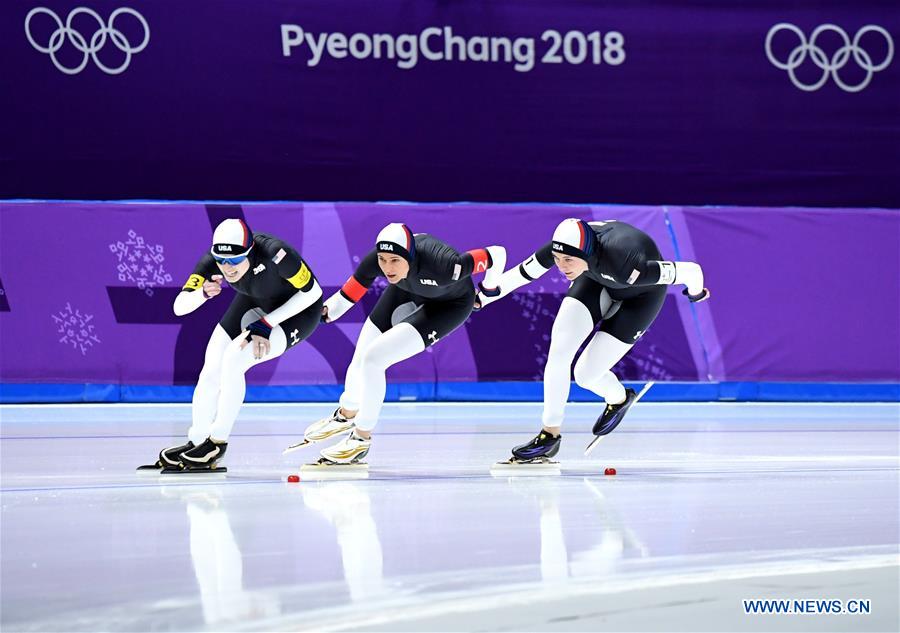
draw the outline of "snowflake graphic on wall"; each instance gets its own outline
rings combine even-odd
[[[65,310],[61,310],[56,314],[51,314],[51,318],[56,322],[58,328],[57,333],[61,335],[59,342],[65,344],[71,344],[73,348],[81,351],[82,355],[86,355],[88,349],[101,341],[95,332],[95,327],[92,322],[93,315],[83,313],[77,309],[73,310],[71,304],[67,302]]]
[[[646,345],[639,345],[618,364],[615,371],[623,376],[633,377],[633,379],[640,380],[669,381],[673,379],[673,375],[666,366],[666,361],[660,353],[657,344]]]
[[[164,270],[164,247],[160,244],[151,245],[133,230],[129,230],[127,240],[109,244],[110,251],[116,255],[118,263],[117,268],[119,281],[129,282],[141,289],[149,296],[153,296],[153,288],[172,281],[172,276]]]

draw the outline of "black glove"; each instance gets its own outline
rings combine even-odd
[[[485,288],[482,282],[478,282],[478,287],[482,294],[486,297],[494,297],[498,296],[501,292],[499,286],[495,288],[491,289]]]
[[[480,281],[478,284],[478,289],[482,296],[486,298],[495,297],[501,294],[500,288],[498,287],[494,289],[486,289]],[[476,301],[473,307],[473,311],[478,311],[484,307],[478,302],[478,298],[476,294]]]
[[[249,332],[246,340],[252,340],[251,336],[258,336],[268,340],[273,329],[261,319],[260,320],[250,323],[248,327]]]
[[[692,303],[696,303],[701,302],[707,300],[710,296],[710,292],[706,287],[699,294],[695,295],[690,294],[687,288],[683,288],[682,294],[689,298]]]

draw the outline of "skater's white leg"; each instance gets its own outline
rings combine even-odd
[[[339,400],[341,412],[345,417],[352,418],[359,409],[362,389],[361,367],[362,359],[371,343],[382,333],[368,317],[364,323],[359,335],[353,357],[347,371],[345,381],[345,388]]]
[[[565,407],[569,394],[572,363],[580,345],[594,329],[594,323],[588,308],[578,300],[570,297],[564,297],[552,328],[550,347],[544,374],[544,406],[542,420],[545,429],[557,435],[563,419]]]
[[[367,347],[360,364],[361,394],[359,405],[359,412],[355,419],[356,427],[362,437],[367,437],[376,424],[383,404],[386,389],[385,372],[391,366],[424,351],[425,345],[418,331],[411,324],[403,322],[378,335]]]
[[[606,332],[598,332],[593,338],[579,359],[574,370],[575,381],[581,386],[595,393],[601,397],[609,404],[621,404],[626,398],[625,388],[611,370],[634,346],[623,342]]]
[[[368,317],[364,323],[359,334],[354,354],[346,374],[344,390],[340,397],[338,410],[334,414],[318,420],[307,427],[304,434],[305,443],[322,441],[353,427],[354,422],[347,422],[355,419],[361,397],[363,380],[361,374],[362,360],[371,343],[382,333]],[[300,448],[304,443],[300,443],[290,448]]]
[[[188,439],[196,445],[203,442],[209,435],[210,428],[215,418],[220,386],[221,371],[223,355],[231,340],[223,328],[217,324],[211,335],[206,349],[204,362],[192,398],[192,425],[188,433]]]
[[[281,326],[275,326],[269,336],[270,352],[261,359],[254,358],[253,346],[248,344],[241,350],[240,345],[241,339],[237,339],[229,343],[223,356],[220,379],[221,384],[215,420],[210,429],[209,437],[218,442],[227,441],[245,396],[246,386],[245,374],[251,367],[278,357],[287,349],[286,337]]]

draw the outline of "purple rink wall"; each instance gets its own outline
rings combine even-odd
[[[555,223],[568,216],[629,221],[653,235],[666,257],[702,263],[713,297],[693,306],[673,289],[657,322],[616,370],[628,381],[659,380],[649,399],[900,399],[900,62],[897,0],[746,2],[458,0],[453,2],[385,0],[192,0],[174,7],[172,0],[5,0],[0,3],[0,200],[159,200],[145,203],[0,203],[0,401],[97,400],[188,400],[210,331],[227,305],[228,292],[186,318],[175,318],[170,305],[221,218],[243,215],[252,227],[289,240],[305,255],[327,293],[341,285],[384,223],[401,220],[463,249],[501,243],[516,263],[549,238]],[[551,327],[566,281],[555,272],[481,313],[432,350],[390,370],[389,399],[538,399]],[[285,356],[252,370],[250,400],[332,400],[338,395],[357,332],[382,289],[375,286],[358,307]],[[165,202],[177,200],[339,200],[364,202],[219,205]],[[411,204],[374,204],[370,200],[413,200]],[[594,397],[576,388],[573,399]],[[487,204],[443,204],[474,199]]]
[[[557,223],[567,217],[628,222],[651,234],[667,259],[698,261],[703,267],[712,299],[692,306],[673,286],[658,320],[615,370],[627,381],[657,380],[657,399],[786,399],[778,384],[802,383],[825,400],[829,383],[856,384],[861,399],[896,399],[900,373],[900,214],[897,210],[496,204],[310,203],[204,204],[200,203],[0,202],[0,380],[3,401],[101,400],[188,400],[210,333],[234,294],[229,289],[187,317],[175,317],[171,304],[199,257],[209,248],[213,226],[226,217],[243,217],[253,230],[271,233],[293,244],[308,261],[328,297],[345,282],[384,224],[403,220],[415,232],[430,232],[462,251],[498,243],[508,249],[509,265],[516,265],[550,237]],[[556,270],[480,312],[431,350],[388,370],[392,399],[538,399],[552,322],[568,283]],[[385,286],[382,279],[341,321],[320,326],[308,341],[281,357],[248,372],[249,400],[332,399],[338,395],[360,326]],[[589,397],[576,388],[574,399]]]

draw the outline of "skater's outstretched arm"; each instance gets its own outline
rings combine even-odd
[[[500,294],[498,288],[506,263],[506,251],[503,246],[493,245],[482,249],[470,250],[463,254],[463,270],[467,270],[471,260],[471,268],[469,275],[484,272],[484,277],[478,285],[479,290],[489,296]]]
[[[494,245],[479,249],[475,249],[460,253],[448,245],[436,239],[430,239],[419,245],[420,253],[429,263],[429,268],[433,269],[434,278],[442,285],[448,285],[481,273],[485,275],[481,285],[490,290],[495,289],[498,284],[506,262],[506,251],[504,247]]]
[[[552,243],[548,242],[516,267],[509,269],[500,276],[492,293],[489,281],[486,276],[483,286],[476,296],[476,307],[481,308],[504,297],[511,292],[543,276],[553,265],[553,260],[551,247]]]
[[[362,260],[356,270],[337,292],[324,302],[323,313],[323,321],[332,322],[338,319],[361,299],[377,277],[382,273],[378,264],[377,251],[372,249]]]
[[[700,302],[709,298],[710,292],[704,285],[704,277],[702,269],[699,264],[693,262],[669,261],[649,261],[647,265],[648,279],[657,279],[656,284],[667,285],[681,284],[686,286],[683,292],[692,302]],[[654,268],[658,269],[658,279]]]
[[[702,269],[698,264],[693,262],[648,260],[638,249],[618,248],[614,245],[611,251],[604,253],[604,259],[615,263],[610,271],[616,282],[636,287],[658,285],[674,285],[678,284],[686,286],[683,293],[693,302],[703,301],[709,297],[710,293],[704,286],[704,277]]]
[[[639,276],[635,285],[674,285],[678,284],[686,286],[683,292],[692,302],[700,302],[709,298],[710,292],[704,285],[704,277],[702,269],[699,264],[692,262],[670,261],[647,261],[646,266],[646,279],[642,284]]]

